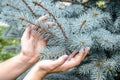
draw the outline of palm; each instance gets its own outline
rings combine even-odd
[[[57,60],[45,60],[41,61],[37,64],[41,70],[42,71],[46,72],[46,74],[49,73],[53,73],[65,71],[76,66],[80,64],[81,62],[85,57],[89,51],[89,48],[84,49],[86,50],[81,49],[81,50],[78,55],[77,53],[76,55],[77,51],[73,51],[71,55],[67,56],[67,59],[63,59],[65,58],[65,55],[61,57]]]
[[[24,55],[32,57],[32,56],[36,55],[36,51],[39,50],[41,49],[39,48],[45,47],[47,43],[47,41],[42,38],[42,36],[37,32],[42,31],[38,29],[38,31],[34,29],[36,28],[37,28],[37,27],[31,24],[30,23],[28,28],[27,26],[27,28],[23,34],[22,38],[21,39],[21,45],[22,49],[21,52],[25,54]],[[38,19],[41,21],[46,20],[48,17],[48,15],[46,15],[40,18]]]

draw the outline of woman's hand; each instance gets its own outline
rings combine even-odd
[[[27,59],[28,62],[30,59],[30,62],[34,63],[38,61],[39,59],[39,55],[41,54],[37,54],[37,50],[39,49],[40,51],[40,48],[45,47],[46,47],[47,41],[46,39],[45,41],[36,29],[40,30],[39,29],[39,28],[31,24],[30,23],[24,32],[23,35],[21,39],[21,53],[20,54],[21,58],[26,59]],[[47,22],[45,23],[45,21],[48,17],[50,15],[46,15],[41,17],[38,19],[38,20],[44,23],[48,25],[53,26],[53,23],[51,22]]]
[[[79,53],[77,54],[76,55],[77,51],[73,51],[71,55],[67,56],[68,55],[65,55],[56,60],[45,60],[38,62],[28,74],[25,78],[24,80],[42,80],[47,74],[51,73],[62,72],[74,67],[80,64],[81,62],[85,57],[89,51],[91,49],[88,47],[84,49],[81,49]]]

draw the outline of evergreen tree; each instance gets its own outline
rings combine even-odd
[[[40,35],[43,35],[45,39],[49,39],[47,46],[40,51],[38,52],[43,54],[40,59],[55,59],[64,54],[68,54],[69,55],[74,49],[79,50],[88,46],[92,48],[90,52],[84,61],[78,66],[65,73],[55,74],[48,75],[45,79],[46,80],[99,80],[115,80],[114,76],[119,75],[118,72],[120,72],[120,8],[120,4],[119,0],[118,1],[106,0],[89,0],[91,1],[85,0],[3,0],[1,1],[2,11],[0,17],[4,21],[8,22],[8,24],[12,26],[9,30],[3,33],[5,37],[21,37],[23,31],[26,26],[26,24],[31,24],[36,26],[40,28],[39,33],[40,31]],[[46,14],[50,15],[49,21],[52,21],[56,23],[56,26],[52,27],[38,21],[39,17]],[[104,3],[98,3],[102,5],[100,5],[96,4],[96,3],[101,1]],[[20,80],[23,76],[19,78]]]

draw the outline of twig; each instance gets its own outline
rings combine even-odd
[[[37,16],[33,11],[30,6],[29,6],[25,0],[22,0],[22,1],[30,11],[34,17],[38,17]]]
[[[20,11],[20,9],[10,4],[6,4],[6,6],[12,7],[14,9]]]
[[[42,52],[42,53],[38,51],[38,53],[42,54],[43,56],[41,57],[44,57],[46,59],[51,59],[52,57],[52,60],[54,56],[54,60],[55,59],[63,55],[65,55],[65,49],[64,51],[55,53],[49,54]]]
[[[39,6],[49,13],[49,15],[51,15],[57,24],[59,28],[60,28],[62,32],[64,37],[67,39],[67,37],[62,27],[61,26],[61,25],[53,14],[46,8],[41,4],[39,3],[41,2],[33,2],[34,4]]]
[[[87,21],[88,20],[83,20],[82,24],[80,26],[79,32],[80,32],[83,26]]]
[[[60,39],[60,38],[50,31],[34,23],[22,17],[19,17],[20,20],[25,21],[41,29],[41,31],[44,31]]]

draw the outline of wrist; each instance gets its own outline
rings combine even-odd
[[[43,79],[47,74],[45,72],[38,69],[35,69],[34,72],[35,76],[39,78],[39,80],[43,80]]]
[[[29,56],[23,54],[25,53],[21,52],[20,52],[19,56],[21,61],[29,64],[35,64],[39,59],[39,55]],[[28,52],[28,54],[29,54],[29,53]]]
[[[36,64],[25,77],[23,80],[43,80],[43,78],[47,75],[43,70],[42,72]]]
[[[39,65],[38,67],[37,63],[33,68],[32,70],[34,74],[35,72],[36,77],[39,77],[40,80],[42,80],[48,73],[44,70],[41,69]]]

